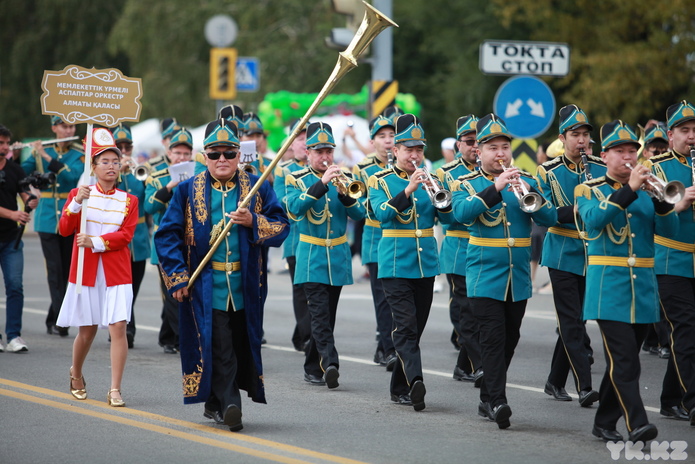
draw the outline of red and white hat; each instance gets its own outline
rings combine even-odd
[[[108,150],[114,151],[120,157],[123,155],[116,145],[112,134],[107,128],[94,128],[92,134],[91,159],[93,159],[97,156]],[[86,139],[82,141],[86,148]]]

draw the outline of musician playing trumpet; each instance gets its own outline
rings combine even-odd
[[[509,427],[512,412],[505,395],[506,373],[520,336],[520,328],[527,301],[531,297],[532,287],[530,272],[531,244],[531,219],[543,226],[553,226],[558,219],[555,206],[541,197],[537,197],[535,206],[522,209],[521,192],[526,190],[533,196],[542,193],[534,177],[511,166],[511,136],[503,120],[493,114],[487,114],[476,123],[476,133],[481,169],[463,177],[459,184],[453,186],[453,214],[456,221],[468,226],[470,237],[467,252],[466,275],[467,292],[472,313],[479,325],[479,338],[484,375],[481,387],[478,414],[497,423],[500,429]]]
[[[285,182],[287,187],[285,202],[287,211],[299,233],[299,241],[297,245],[294,284],[304,286],[311,323],[311,334],[304,364],[304,380],[313,385],[324,385],[331,389],[339,386],[339,359],[333,334],[339,297],[343,286],[353,284],[351,253],[346,234],[348,216],[357,221],[364,218],[364,205],[355,198],[339,193],[335,183],[343,176],[349,177],[351,173],[342,171],[342,167],[332,164],[335,145],[332,129],[328,124],[316,122],[309,125],[307,129],[306,147],[308,151],[308,166],[304,169],[287,174]]]
[[[648,167],[637,163],[639,143],[634,130],[623,121],[615,120],[601,127],[601,156],[607,167],[606,175],[575,187],[575,201],[586,231],[588,260],[583,319],[597,321],[602,337],[606,360],[606,369],[599,390],[599,404],[595,416],[592,434],[606,441],[623,441],[623,437],[615,428],[620,415],[624,417],[630,441],[645,443],[657,436],[657,427],[649,422],[640,394],[639,380],[640,370],[639,353],[648,325],[659,320],[659,301],[654,259],[654,234],[671,241],[678,229],[678,217],[674,212],[673,204],[652,197],[642,188],[650,179],[651,173]]]
[[[683,199],[675,205],[679,223],[678,235],[671,240],[657,234],[655,238],[655,268],[663,311],[671,329],[670,344],[672,351],[664,378],[661,399],[661,415],[682,420],[689,420],[691,425],[695,425],[695,324],[695,228],[694,204],[695,198],[695,106],[687,101],[681,101],[668,107],[666,114],[668,129],[668,137],[672,145],[671,151],[651,157],[645,164],[652,168],[654,174],[666,181],[681,181],[686,187]]]
[[[428,318],[433,297],[434,277],[439,274],[438,249],[433,229],[436,216],[448,222],[451,206],[436,207],[424,187],[431,179],[424,169],[419,168],[423,161],[426,141],[424,131],[418,118],[411,114],[403,114],[396,119],[393,153],[396,161],[393,168],[380,171],[369,178],[369,200],[376,219],[381,224],[382,236],[378,246],[378,275],[391,310],[393,321],[392,339],[398,358],[392,372],[390,387],[391,400],[397,404],[412,405],[417,412],[425,408],[425,388],[419,343]]]

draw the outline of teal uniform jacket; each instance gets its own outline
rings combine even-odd
[[[655,271],[657,275],[671,275],[691,278],[695,278],[695,223],[694,219],[695,209],[691,207],[678,214],[679,230],[677,235],[671,238],[667,238],[657,234],[655,238]],[[692,161],[689,155],[684,155],[675,151],[671,151],[651,158],[644,164],[652,167],[652,171],[658,176],[667,182],[674,181],[681,181],[686,188],[693,185]]]
[[[276,168],[274,174],[274,180],[273,187],[277,197],[286,213],[287,211],[286,199],[287,189],[286,181],[288,174],[304,169],[306,167],[301,162],[295,159],[291,159],[281,163]],[[283,259],[296,256],[296,249],[299,239],[298,227],[294,221],[290,219],[290,231],[289,235],[283,244]]]
[[[44,147],[46,152],[52,159],[49,163],[41,158],[41,166],[44,173],[53,172],[56,176],[55,182],[46,189],[41,190],[41,197],[37,206],[33,223],[35,232],[58,234],[58,223],[70,191],[75,188],[84,170],[84,154],[82,145],[73,143],[65,150],[59,150],[56,145]],[[36,158],[33,154],[20,165],[28,176],[37,170]]]
[[[466,275],[466,260],[468,244],[470,235],[466,226],[453,220],[451,224],[443,224],[444,235],[439,254],[441,273],[446,274]],[[461,156],[453,161],[446,164],[437,170],[436,174],[442,184],[447,190],[451,191],[458,182],[459,177],[467,175],[475,171],[476,167],[465,162]]]
[[[551,226],[557,222],[557,211],[551,203],[544,201],[540,209],[533,213],[526,213],[521,210],[515,194],[507,188],[498,193],[494,186],[494,177],[482,171],[478,171],[464,177],[453,194],[452,202],[455,220],[468,226],[470,237],[467,253],[466,280],[468,297],[484,297],[506,302],[509,293],[512,303],[530,298],[532,294],[532,285],[530,271],[532,218],[538,225]],[[540,189],[535,178],[529,174],[522,173],[523,179],[539,194]]]
[[[159,261],[154,242],[154,235],[158,229],[162,218],[172,197],[178,186],[173,188],[170,193],[164,188],[171,180],[167,167],[159,171],[155,172],[146,180],[145,200],[145,211],[153,217],[154,230],[152,235],[151,256],[151,264],[158,265]]]
[[[347,222],[348,216],[357,221],[364,218],[364,206],[358,201],[346,196],[339,197],[336,187],[331,183],[325,186],[320,180],[322,175],[309,167],[288,175],[286,179],[287,193],[285,202],[289,214],[295,222],[299,235],[299,240],[296,250],[295,284],[311,282],[337,286],[353,284],[351,251],[346,236]],[[346,176],[351,177],[346,171]]]
[[[433,277],[439,274],[438,246],[432,230],[437,216],[444,222],[450,222],[451,209],[440,211],[435,208],[423,187],[418,188],[410,197],[406,197],[404,191],[409,182],[408,174],[397,167],[379,172],[369,178],[369,199],[376,218],[381,223],[382,235],[378,248],[378,278],[395,278],[416,279]]]
[[[600,319],[636,324],[654,323],[660,320],[660,307],[654,263],[654,233],[670,238],[678,233],[678,218],[670,204],[653,202],[648,194],[641,190],[633,192],[629,186],[604,176],[578,186],[575,191],[575,200],[589,240],[585,298],[583,316],[585,320]]]
[[[128,172],[121,175],[121,181],[117,187],[137,197],[138,199],[139,211],[137,225],[132,240],[128,246],[130,250],[132,262],[143,261],[150,257],[151,251],[149,232],[148,226],[145,219],[145,186],[143,182],[135,178],[132,173]]]
[[[362,238],[361,256],[363,265],[371,263],[378,263],[378,248],[381,237],[381,226],[376,218],[367,192],[361,199],[365,207],[366,215]],[[386,168],[386,164],[381,162],[376,156],[376,154],[372,154],[353,167],[353,177],[362,182],[367,186],[370,177]]]
[[[577,229],[577,223],[574,211],[574,191],[577,186],[586,180],[586,175],[582,164],[574,162],[563,154],[544,163],[537,170],[537,178],[545,199],[557,208],[558,222],[549,228],[545,236],[540,264],[550,268],[584,276],[586,271],[586,242],[580,237],[584,232]],[[589,155],[590,171],[592,176],[599,177],[604,175],[606,170],[605,165],[600,158]]]
[[[148,167],[151,173],[153,173],[168,168],[169,164],[168,157],[164,154],[151,158],[145,163]]]

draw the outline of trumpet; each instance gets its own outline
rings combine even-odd
[[[252,164],[248,163],[240,163],[238,168],[248,173],[250,173],[254,175],[258,175],[258,170]]]
[[[519,203],[519,207],[526,213],[532,213],[538,211],[541,207],[543,203],[542,197],[538,194],[534,192],[529,192],[524,183],[521,181],[517,184],[510,183],[511,188]],[[499,163],[505,172],[511,169],[505,166],[502,160],[499,160]]]
[[[363,196],[366,192],[366,187],[364,183],[358,180],[353,180],[347,177],[341,168],[339,176],[333,178],[331,181],[341,195],[346,195],[353,199],[357,199]],[[322,163],[327,167],[329,166],[327,160]]]
[[[649,171],[649,173],[642,186],[642,189],[646,191],[651,197],[655,198],[659,201],[663,201],[674,205],[683,199],[685,192],[685,187],[683,183],[677,180],[666,183],[666,182]],[[630,163],[626,163],[625,166],[634,171],[634,167]],[[645,188],[646,184],[649,188]]]
[[[135,178],[139,181],[145,181],[149,176],[151,172],[151,167],[146,164],[136,164],[132,159],[128,159],[127,163],[131,172]]]
[[[451,192],[442,188],[439,182],[433,178],[426,166],[422,168],[425,174],[419,179],[423,181],[423,187],[429,196],[432,203],[437,209],[444,209],[450,206],[452,198]],[[417,170],[419,166],[414,161],[410,161]]]

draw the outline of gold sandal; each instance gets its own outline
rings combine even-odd
[[[110,389],[107,394],[107,403],[112,407],[123,407],[125,406],[125,402],[121,399],[117,398],[113,398],[111,395],[112,392],[116,392],[120,393],[120,389]]]
[[[69,373],[70,380],[69,387],[72,396],[78,400],[83,400],[87,399],[86,385],[86,381],[82,375],[81,378],[76,378],[72,376],[72,367],[71,365]],[[78,389],[74,389],[72,383],[74,381],[79,381],[80,379],[83,383],[83,388]]]

